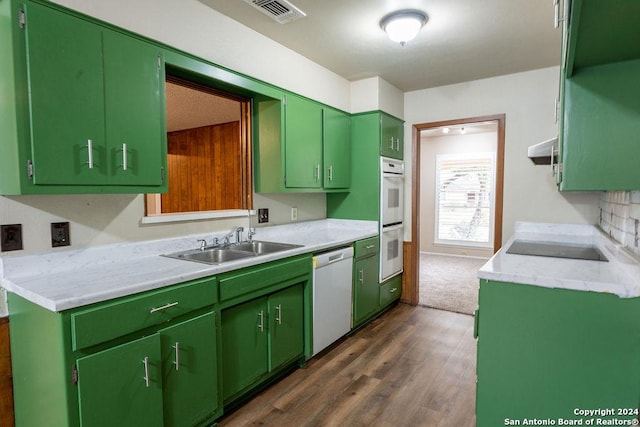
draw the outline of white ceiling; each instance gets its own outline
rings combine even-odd
[[[306,13],[306,17],[284,24],[278,23],[242,0],[200,0],[201,2],[291,49],[351,81],[379,76],[403,91],[416,90],[541,68],[560,64],[561,31],[553,28],[554,9],[551,0],[290,0],[292,4]],[[429,14],[429,20],[416,39],[402,46],[389,40],[379,26],[380,19],[390,12],[402,9],[419,9]]]

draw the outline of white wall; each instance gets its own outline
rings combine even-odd
[[[132,0],[53,0],[57,3],[175,47],[220,65],[317,100],[349,112],[351,100],[350,82],[294,52],[213,10],[196,0]],[[8,256],[52,250],[50,243],[50,222],[70,221],[72,248],[84,247],[126,241],[134,241],[177,236],[210,231],[223,231],[234,225],[248,226],[248,218],[194,221],[182,223],[141,224],[140,220],[144,211],[144,200],[142,195],[70,195],[66,196],[36,196],[0,197],[0,224],[22,223],[24,251],[3,252],[0,256]],[[270,207],[270,224],[290,223],[290,208],[294,206],[299,208],[299,220],[326,218],[325,194],[302,195],[256,195],[254,208]]]
[[[548,167],[534,166],[527,157],[527,147],[556,135],[558,131],[554,116],[554,100],[557,95],[559,72],[558,66],[424,90],[405,93],[405,156],[407,172],[406,194],[410,194],[411,174],[412,125],[417,124],[506,113],[505,168],[504,191],[503,242],[513,234],[515,221],[554,222],[563,223],[596,224],[599,216],[598,203],[600,193],[561,193],[556,190],[555,182]],[[406,197],[406,218],[409,222],[411,209],[411,197]],[[405,240],[410,241],[410,223],[405,230]]]
[[[435,239],[436,176],[436,158],[438,154],[496,152],[497,142],[497,132],[470,133],[463,135],[453,134],[430,137],[423,136],[421,140],[420,179],[420,252],[450,254],[488,258],[492,255],[493,250],[438,244],[434,243]]]
[[[386,111],[385,112],[401,119],[404,117],[404,94],[394,86],[379,77],[374,77],[351,82],[351,113],[357,113],[378,110]]]

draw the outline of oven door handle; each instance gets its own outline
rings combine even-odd
[[[383,233],[388,232],[395,231],[403,228],[403,224],[401,223],[397,224],[389,225],[387,226],[383,225],[382,228],[381,232]]]

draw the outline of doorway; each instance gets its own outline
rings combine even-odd
[[[505,126],[505,114],[417,124],[413,126],[412,139],[412,208],[411,221],[412,225],[411,242],[407,250],[407,262],[404,269],[411,274],[407,281],[406,298],[407,302],[416,305],[420,303],[420,271],[421,241],[427,233],[431,248],[436,247],[438,252],[451,253],[466,256],[472,256],[484,253],[488,255],[495,253],[502,245],[502,224]],[[486,156],[487,149],[478,145],[478,149],[463,149],[464,156],[450,153],[441,153],[439,163],[435,157],[430,165],[423,164],[423,141],[425,135],[435,135],[446,132],[471,133],[471,129],[482,130],[495,128],[495,139],[493,156]],[[449,194],[440,190],[456,190],[463,182],[458,179],[461,175],[454,172],[470,158],[484,158],[479,164],[488,164],[492,162],[495,167],[492,192],[490,199],[492,213],[490,223],[486,224],[488,210],[487,187],[476,183],[476,190],[463,192],[453,191]],[[427,222],[421,213],[422,189],[425,181],[423,177],[427,170],[435,171],[436,167],[440,167],[440,179],[444,185],[438,187],[441,194],[434,194],[432,202],[433,218]],[[445,218],[436,219],[443,213],[466,217],[466,224],[453,224]],[[460,208],[455,208],[459,196],[465,199]],[[467,178],[466,184],[473,186],[471,180]],[[430,233],[422,232],[427,226]],[[443,211],[438,214],[438,207]]]

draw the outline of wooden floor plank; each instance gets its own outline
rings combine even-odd
[[[475,426],[475,385],[476,343],[473,337],[473,316],[399,304],[383,315],[310,360],[305,368],[297,370],[262,392],[246,404],[221,419],[218,425],[231,427],[252,425],[271,426],[393,426],[458,427]]]

